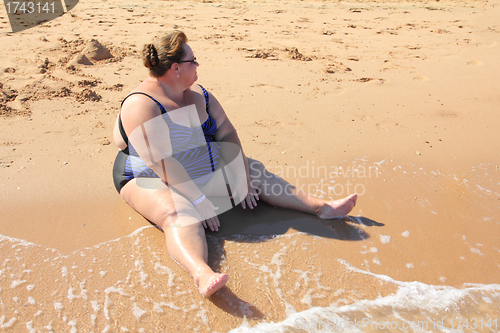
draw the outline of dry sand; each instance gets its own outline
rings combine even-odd
[[[65,254],[130,234],[149,223],[126,205],[115,191],[110,173],[117,149],[112,142],[112,130],[122,98],[148,74],[139,59],[143,43],[173,28],[184,30],[200,64],[198,81],[218,98],[237,129],[247,155],[263,162],[270,169],[314,195],[329,197],[344,196],[356,190],[361,194],[351,217],[324,225],[304,214],[287,212],[261,204],[255,212],[235,210],[222,215],[220,237],[236,233],[265,234],[308,232],[326,238],[338,257],[359,268],[401,280],[460,287],[465,283],[498,283],[500,276],[500,133],[500,61],[500,3],[496,1],[375,1],[341,2],[313,1],[107,1],[85,0],[64,16],[24,32],[12,33],[3,7],[0,12],[0,43],[3,52],[0,67],[0,234],[56,249]],[[230,290],[238,297],[245,293],[245,282],[253,279],[234,274]],[[97,40],[112,56],[95,60],[88,46]],[[331,174],[340,167],[351,172],[348,177]],[[158,231],[150,236],[161,245],[162,235]],[[336,193],[328,192],[328,187],[337,184]],[[307,250],[322,253],[320,245]],[[282,314],[265,318],[284,319]]]

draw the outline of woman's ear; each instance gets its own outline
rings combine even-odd
[[[179,69],[179,65],[177,63],[173,63],[171,67],[171,69],[173,70],[174,76],[175,74],[178,78],[180,76]]]

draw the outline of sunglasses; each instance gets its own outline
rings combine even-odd
[[[188,60],[182,60],[177,62],[180,63],[189,62],[194,64],[196,64],[194,65],[198,64],[196,57],[192,58],[194,59]]]

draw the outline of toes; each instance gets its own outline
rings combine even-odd
[[[356,204],[357,198],[357,194],[353,194],[340,200],[336,201],[327,202],[323,207],[318,210],[317,214],[320,218],[324,219],[328,219],[337,218],[343,216],[347,214],[353,209]]]
[[[228,275],[226,274],[222,274],[217,277],[212,278],[209,282],[207,287],[206,288],[205,292],[200,291],[203,297],[209,297],[225,285],[228,279]]]
[[[356,193],[351,195],[348,198],[349,200],[353,202],[353,203],[355,207],[357,199],[357,195]]]
[[[217,286],[223,283],[227,282],[228,278],[227,274],[223,274],[217,278],[210,283],[209,288],[210,289],[212,289]]]

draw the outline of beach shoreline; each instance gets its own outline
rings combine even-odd
[[[142,1],[131,3],[91,0],[82,2],[61,17],[22,32],[12,33],[3,7],[0,35],[4,51],[0,72],[0,202],[2,258],[5,279],[0,286],[0,298],[7,304],[30,304],[26,316],[8,312],[9,318],[17,318],[6,330],[35,320],[41,328],[53,319],[55,328],[68,326],[61,318],[79,317],[77,327],[106,328],[113,316],[123,318],[123,327],[149,329],[169,317],[183,331],[174,314],[194,315],[189,328],[204,322],[202,331],[228,331],[242,326],[282,321],[315,306],[327,309],[395,295],[414,281],[436,288],[468,288],[469,284],[495,286],[500,277],[500,249],[496,237],[500,229],[500,172],[499,107],[500,3],[496,1],[366,1],[362,2],[286,1],[227,2],[221,1]],[[254,211],[244,211],[238,207],[222,215],[220,233],[209,233],[213,263],[230,275],[228,286],[214,302],[199,298],[188,274],[173,262],[166,251],[163,235],[124,202],[113,186],[111,170],[117,151],[111,136],[121,100],[148,75],[139,58],[143,43],[172,28],[185,31],[199,63],[199,82],[218,98],[237,130],[247,156],[262,161],[267,168],[313,196],[335,199],[358,191],[358,204],[347,218],[324,222],[302,213],[288,212],[262,204]],[[112,56],[86,65],[75,62],[97,40]],[[141,309],[131,313],[111,306],[110,299]],[[473,308],[484,307],[491,318],[500,314],[496,308],[474,303]],[[46,266],[49,278],[60,283],[54,286],[39,276]],[[40,285],[53,291],[53,296],[43,296]],[[213,322],[217,316],[226,316],[227,324]],[[152,253],[154,263],[145,264],[148,251]],[[396,282],[380,282],[379,276],[388,276]],[[44,314],[37,320],[32,318],[39,308]],[[129,286],[138,286],[136,299],[129,299],[135,288]],[[349,265],[370,274],[349,271]],[[161,289],[157,295],[145,285]],[[100,277],[107,289],[97,287]],[[89,316],[76,315],[83,308]],[[73,298],[78,286],[81,297]],[[148,316],[158,321],[146,324]],[[228,311],[236,303],[239,311]],[[265,241],[248,241],[261,236]],[[302,291],[295,282],[307,287]],[[277,283],[281,291],[272,290]]]

